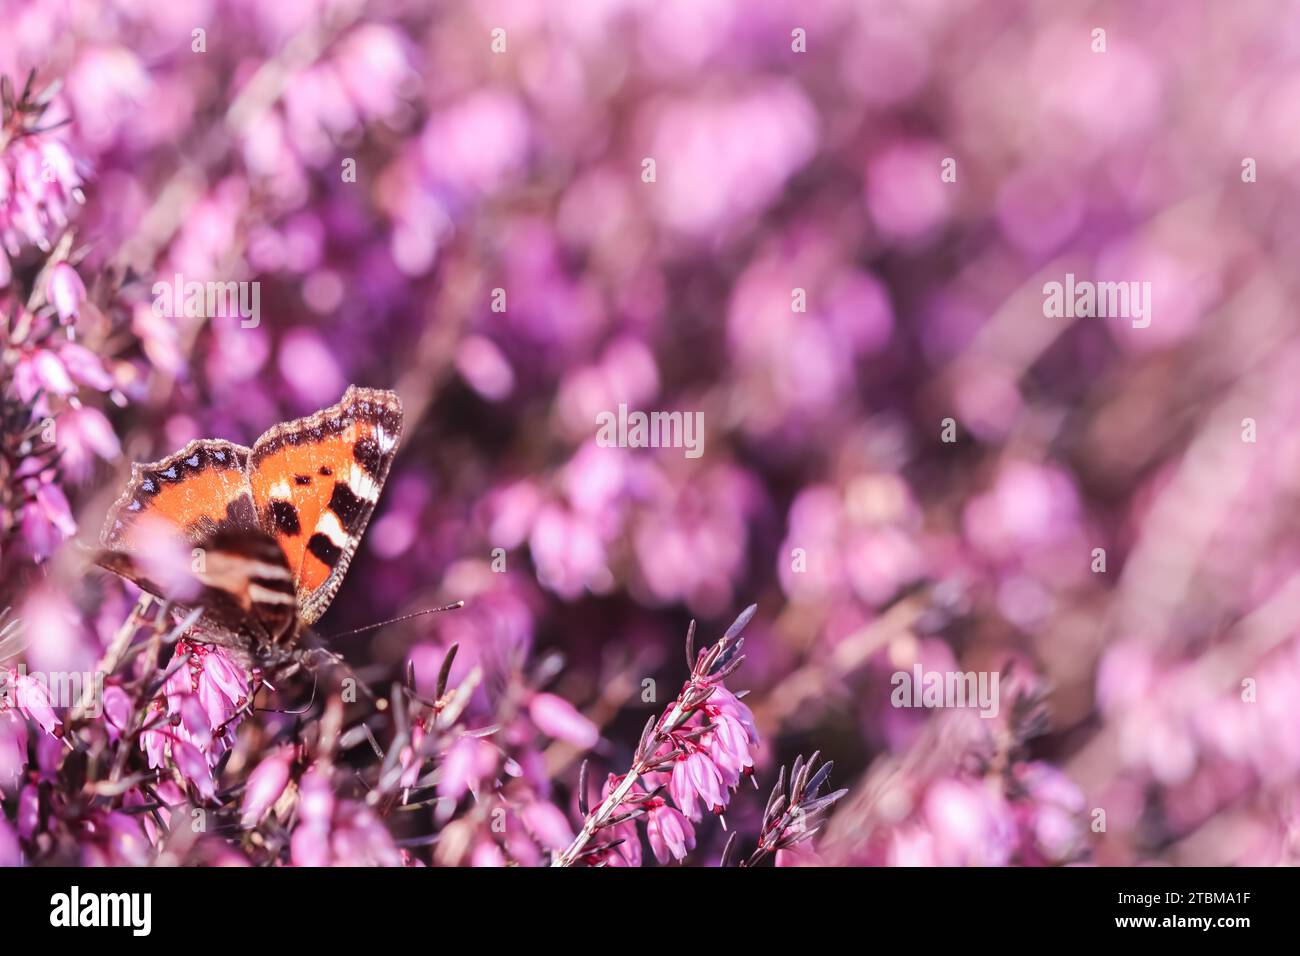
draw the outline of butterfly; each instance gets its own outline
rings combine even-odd
[[[133,465],[127,486],[107,514],[95,562],[186,612],[199,611],[189,638],[226,648],[249,667],[295,660],[295,642],[326,611],[340,586],[379,497],[397,449],[403,424],[401,403],[395,392],[350,386],[339,403],[307,417],[273,426],[249,448],[225,440],[199,439],[157,462]]]

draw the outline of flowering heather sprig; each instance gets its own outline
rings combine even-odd
[[[54,539],[68,536],[76,531],[68,503],[59,486],[52,479],[56,471],[57,452],[53,441],[48,441],[39,416],[35,416],[30,405],[7,395],[0,395],[0,554],[4,553],[10,536],[22,530],[37,541],[37,554],[53,548]]]
[[[905,753],[881,757],[861,780],[853,795],[827,827],[821,844],[826,865],[952,866],[1059,865],[1088,859],[1086,797],[1071,779],[1049,763],[1031,759],[1027,743],[1048,729],[1043,686],[1010,664],[1001,672],[1005,678],[1017,674],[997,719],[985,719],[968,711],[954,710],[935,717]]]
[[[770,855],[776,854],[778,866],[782,862],[781,854],[811,839],[822,827],[825,812],[849,791],[843,789],[820,795],[829,778],[834,763],[828,761],[814,771],[820,752],[816,752],[805,762],[801,755],[795,759],[787,775],[786,767],[782,767],[766,806],[757,847],[747,860],[740,860],[737,865],[753,867]],[[729,866],[738,860],[738,833],[733,833],[728,840],[721,861],[722,866]]]
[[[28,745],[28,724],[33,723],[46,735],[54,739],[63,735],[63,725],[54,711],[46,688],[9,664],[9,649],[17,645],[21,638],[21,622],[6,608],[0,611],[0,797],[8,789],[13,788],[22,777],[26,765]]]
[[[751,749],[759,742],[749,709],[721,684],[744,661],[742,631],[756,613],[757,605],[747,606],[716,644],[696,654],[694,645],[695,621],[690,622],[686,642],[686,658],[692,674],[676,699],[662,716],[648,720],[628,773],[609,779],[601,804],[589,812],[586,805],[586,763],[581,770],[578,790],[580,811],[585,815],[581,829],[571,844],[553,859],[552,866],[570,866],[580,861],[595,865],[636,865],[641,857],[634,821],[645,815],[653,852],[662,863],[670,855],[680,860],[694,844],[693,820],[699,820],[701,808],[721,814],[738,780],[753,767]],[[662,783],[647,790],[638,786],[642,777],[670,774],[666,789],[678,809],[669,808],[661,795],[665,788]]]
[[[476,781],[473,767],[463,767],[456,773],[447,773],[446,764],[456,762],[450,755],[466,741],[478,741],[478,734],[461,735],[458,726],[482,677],[482,670],[476,667],[454,687],[450,687],[450,674],[460,646],[453,644],[448,649],[441,663],[432,698],[424,698],[416,691],[414,670],[408,666],[405,683],[393,685],[387,709],[392,715],[396,735],[384,756],[379,779],[366,796],[370,806],[383,806],[386,812],[397,804],[408,805],[412,794],[438,784],[445,790],[453,777],[471,790]],[[426,772],[428,762],[439,755],[444,755],[444,770],[435,778]],[[365,730],[364,725],[353,730]]]
[[[0,287],[7,285],[10,277],[9,257],[17,256],[24,245],[31,244],[47,252],[68,221],[71,205],[84,202],[81,177],[72,154],[62,142],[49,134],[68,121],[49,121],[45,115],[60,88],[58,83],[51,84],[38,93],[34,89],[35,71],[31,71],[20,94],[16,94],[9,77],[0,77],[0,248]]]
[[[1286,309],[1285,174],[1294,134],[1274,90],[1291,88],[1293,39],[1267,4],[1161,4],[1115,4],[1110,34],[1141,39],[1097,56],[1072,10],[1008,19],[994,0],[966,4],[943,26],[907,13],[874,30],[868,4],[831,0],[799,25],[817,42],[796,51],[773,18],[721,17],[706,30],[666,8],[625,30],[620,5],[544,5],[489,51],[483,21],[445,4],[297,4],[289,18],[249,3],[206,21],[202,56],[166,4],[25,3],[0,29],[0,278],[0,595],[31,621],[30,671],[103,663],[104,716],[53,706],[63,737],[0,703],[0,862],[292,862],[294,833],[305,861],[395,860],[371,819],[428,863],[550,864],[600,802],[614,807],[571,862],[622,865],[721,851],[727,835],[699,825],[760,762],[743,705],[755,709],[772,766],[820,745],[855,782],[813,839],[767,853],[761,867],[816,855],[831,865],[1250,864],[1293,862],[1300,851],[1300,570],[1293,523],[1300,336]],[[235,701],[215,686],[218,726],[195,709],[191,667],[168,615],[115,636],[128,607],[118,586],[78,573],[73,530],[87,541],[130,462],[196,438],[250,439],[276,420],[331,401],[348,382],[396,385],[408,410],[402,451],[335,611],[361,621],[432,586],[475,599],[460,619],[339,646],[378,696],[341,700],[334,747],[319,744],[334,689],[299,673],[223,718]],[[554,803],[654,660],[652,607],[725,608],[758,593],[779,623],[739,707],[721,689],[642,755],[649,771],[629,781],[635,736],[584,785],[568,820]],[[893,703],[895,672],[983,673],[1006,653],[1052,693],[1054,731],[1032,747],[1003,671],[997,716]],[[1153,289],[1148,329],[1115,315],[1059,322],[1031,300],[1068,269]],[[701,459],[596,442],[597,415],[626,408],[703,418]],[[265,306],[259,326],[162,307],[151,286],[178,276],[204,284],[247,280]],[[442,652],[459,641],[455,677],[484,668],[459,721],[429,718]],[[735,863],[785,838],[756,791],[736,825]],[[575,661],[559,687],[524,672],[541,641]],[[972,43],[990,24],[1033,57],[983,57]],[[386,691],[406,660],[420,673],[419,697]],[[1215,202],[1187,202],[1209,182],[1226,184]],[[1207,137],[1205,117],[1227,117],[1227,135]],[[1023,110],[1003,108],[1011,87],[1026,90]],[[1141,153],[1143,176],[1112,175]]]
[[[74,232],[68,225],[74,205],[84,202],[82,165],[55,131],[68,121],[49,118],[60,86],[57,82],[37,92],[34,71],[19,92],[7,77],[0,77],[0,379],[4,386],[0,411],[0,557],[9,558],[9,538],[21,534],[22,548],[13,551],[41,563],[78,530],[64,485],[89,479],[96,459],[113,460],[120,454],[120,443],[103,411],[86,401],[86,392],[111,393],[120,403],[105,344],[113,329],[106,283],[99,283],[96,302],[89,302],[87,282],[77,270],[90,251],[76,246]],[[41,254],[28,255],[34,246]]]
[[[204,792],[212,786],[210,770],[234,743],[235,730],[246,704],[251,700],[250,684],[245,670],[233,661],[221,648],[182,639],[177,642],[173,665],[159,695],[150,704],[150,714],[164,718],[142,734],[141,744],[144,748],[151,768],[163,767],[165,757],[170,755],[184,776]]]

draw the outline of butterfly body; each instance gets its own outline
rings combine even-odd
[[[301,634],[323,614],[338,590],[382,490],[401,435],[402,409],[396,393],[352,386],[339,403],[305,418],[277,425],[262,435],[251,448],[220,440],[197,440],[158,462],[133,465],[130,481],[106,517],[97,563],[182,608],[201,608],[192,637],[226,647],[250,662],[284,660]],[[173,567],[187,553],[193,558],[189,569]]]

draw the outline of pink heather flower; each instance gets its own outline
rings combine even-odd
[[[776,851],[774,865],[779,868],[822,865],[821,859],[812,848],[811,839]]]
[[[81,202],[81,180],[74,158],[63,143],[47,135],[28,135],[10,143],[0,154],[0,244],[12,257],[17,256],[23,246],[30,244],[48,250],[54,237],[67,224],[72,204]]]
[[[727,96],[681,96],[656,102],[654,110],[644,115],[652,135],[650,154],[660,158],[660,182],[652,207],[655,217],[670,230],[704,235],[744,222],[779,196],[787,180],[816,153],[818,139],[816,110],[806,93],[793,83],[771,78]],[[727,145],[742,139],[751,147],[736,151]]]
[[[290,843],[290,858],[293,865],[301,867],[321,867],[328,866],[330,861],[329,832],[328,825],[322,827],[303,824],[294,830]]]
[[[365,805],[349,800],[336,800],[332,794],[329,768],[314,764],[303,776],[299,788],[299,823],[290,840],[290,859],[295,866],[402,866],[403,858],[382,821]]]
[[[1028,800],[1016,808],[1023,830],[1032,841],[1034,849],[1050,862],[1067,862],[1080,851],[1086,832],[1086,799],[1076,784],[1057,768],[1045,763],[1032,762],[1017,765],[1013,771]]]
[[[563,812],[547,801],[532,801],[524,806],[520,812],[523,822],[533,836],[545,847],[552,850],[563,850],[574,839],[574,832]]]
[[[427,737],[427,732],[422,724],[417,722],[411,729],[411,743],[402,748],[400,755],[400,761],[404,769],[401,777],[400,784],[403,788],[410,788],[418,781],[425,760],[418,757],[423,740]]]
[[[738,785],[741,777],[751,772],[754,764],[748,736],[741,723],[729,714],[721,713],[707,717],[714,725],[714,730],[701,740],[709,749],[710,755],[718,768],[726,787],[733,789]]]
[[[759,738],[752,712],[748,706],[720,684],[715,686],[713,691],[706,703],[706,712],[726,715],[738,722],[745,732],[751,747],[757,747]]]
[[[618,843],[615,847],[599,855],[605,864],[612,867],[641,867],[643,858],[643,850],[637,825],[634,820],[626,820],[600,831],[600,839],[602,843]],[[609,774],[600,797],[602,801],[607,798],[623,779],[620,775]],[[621,814],[634,810],[636,806],[623,802],[615,812]]]
[[[213,764],[234,741],[234,723],[230,720],[245,703],[250,692],[246,672],[219,647],[182,640],[177,642],[177,654],[190,653],[190,658],[186,665],[171,675],[164,689],[169,713],[173,718],[181,717],[175,731],[181,738],[190,740],[207,753],[209,761]],[[222,737],[214,739],[213,732],[229,722]]]
[[[113,377],[106,368],[102,357],[90,349],[72,341],[62,341],[58,348],[58,357],[63,367],[75,382],[87,388],[106,393],[111,391],[115,385]]]
[[[19,797],[16,820],[20,837],[25,840],[30,840],[38,830],[40,819],[40,801],[39,792],[36,786],[30,784],[22,788]]]
[[[142,733],[140,739],[141,745],[145,751],[150,768],[161,767],[164,762],[168,737],[166,730],[166,723],[155,723],[165,711],[165,706],[161,699],[155,699],[149,706],[144,725],[150,727]]]
[[[447,750],[441,768],[441,776],[438,783],[438,793],[443,798],[458,799],[468,791],[477,792],[482,781],[496,771],[498,760],[498,752],[494,746],[481,738],[465,736],[458,740]]]
[[[865,201],[878,228],[888,238],[901,244],[920,238],[941,226],[950,214],[952,199],[939,178],[928,175],[931,167],[938,164],[942,156],[942,147],[930,140],[899,140],[893,141],[870,161],[865,178]]]
[[[910,824],[898,827],[888,837],[889,842],[886,851],[886,865],[893,867],[919,867],[940,865],[934,835],[923,826]]]
[[[497,868],[504,867],[507,861],[503,852],[497,844],[489,839],[483,838],[476,842],[471,852],[470,859],[470,866],[477,868]]]
[[[62,542],[76,533],[77,527],[66,497],[57,484],[43,482],[38,478],[30,478],[24,483],[28,494],[33,498],[22,508],[22,533],[32,555],[39,561],[49,558]]]
[[[529,538],[529,547],[536,561],[538,582],[567,600],[575,599],[588,589],[595,591],[608,586],[610,575],[604,541],[598,524],[592,516],[569,510],[560,505],[552,503],[541,506],[536,515]]]
[[[65,321],[75,316],[86,297],[86,288],[81,278],[74,268],[65,262],[61,262],[51,270],[48,280],[46,294],[60,318]]]
[[[681,860],[695,847],[695,833],[693,825],[682,813],[660,801],[656,806],[650,809],[647,816],[647,834],[654,857],[662,864],[667,863],[670,858]]]
[[[3,693],[0,697],[0,709],[16,706],[22,713],[37,723],[45,733],[55,737],[60,736],[60,722],[52,707],[47,688],[43,683],[11,667],[5,676]]]
[[[515,385],[515,377],[509,361],[489,338],[479,336],[469,336],[461,343],[455,360],[457,369],[469,386],[490,401],[502,401],[509,396]]]
[[[241,808],[241,822],[244,827],[255,827],[281,796],[289,780],[294,754],[293,747],[281,747],[269,757],[265,758],[249,776]]]
[[[539,846],[540,840],[529,828],[522,818],[522,814],[512,809],[506,812],[504,819],[504,829],[500,839],[500,844],[506,859],[516,865],[524,867],[535,867],[541,864],[543,855]]]
[[[623,841],[603,855],[606,866],[635,868],[642,866],[643,850],[635,821],[627,820],[600,831],[600,839],[605,842]],[[621,806],[619,812],[624,812]]]
[[[236,711],[245,704],[250,693],[246,671],[238,665],[221,648],[207,647],[189,663],[192,676],[198,669],[196,691],[213,729],[220,727],[228,722]],[[234,729],[232,725],[225,731],[233,744]],[[205,646],[195,644],[195,650]]]
[[[156,810],[161,826],[152,813],[143,814],[141,820],[147,837],[153,845],[158,846],[166,836],[168,832],[163,828],[172,826],[173,812],[167,807],[177,807],[180,814],[185,815],[190,801],[185,791],[170,778],[162,778],[155,784],[154,791],[157,797],[164,805]],[[125,794],[123,803],[127,807],[138,807],[153,802],[153,798],[138,789],[132,789]]]
[[[63,361],[54,351],[43,347],[23,353],[16,361],[13,371],[14,386],[21,400],[27,403],[33,402],[40,391],[57,396],[67,396],[76,392],[76,385]]]
[[[22,863],[22,855],[17,835],[8,824],[2,814],[0,814],[0,867],[19,867]]]
[[[180,731],[183,738],[202,752],[207,752],[211,749],[213,738],[212,732],[213,728],[209,721],[207,712],[197,696],[192,693],[179,697],[179,722],[173,725]]]
[[[162,696],[151,703],[146,723],[154,725],[141,735],[141,744],[146,753],[150,767],[162,767],[169,753],[183,775],[206,796],[214,787],[210,770],[234,741],[236,722],[232,718],[247,700],[249,689],[246,673],[219,648],[183,639],[177,642],[176,655],[191,654],[185,665],[171,673],[162,689]],[[194,762],[195,753],[203,759],[203,771]],[[167,719],[155,724],[159,714],[166,712]],[[218,735],[216,730],[224,726],[224,731]]]
[[[524,162],[529,133],[528,115],[522,104],[509,93],[491,89],[477,91],[431,116],[422,134],[423,159],[428,172],[436,181],[452,190],[468,194],[493,192],[511,180]]]
[[[183,777],[193,784],[203,798],[210,799],[215,795],[215,784],[208,761],[199,748],[183,740],[173,738],[170,742],[170,751],[177,768]]]
[[[72,480],[80,482],[90,477],[98,459],[113,461],[122,453],[120,443],[108,420],[100,410],[84,405],[78,408],[70,408],[61,412],[57,420],[56,443],[61,456],[60,462],[64,471]]]
[[[299,813],[303,822],[309,825],[326,825],[332,816],[334,808],[334,798],[328,770],[317,765],[312,767],[303,775],[299,789]]]
[[[28,734],[26,723],[15,710],[7,710],[0,705],[0,790],[11,788],[19,782],[26,766]]]
[[[334,801],[328,771],[314,765],[304,773],[299,786],[299,826],[293,831],[290,848],[292,863],[297,866],[328,866],[330,856],[329,841],[331,819],[334,811]]]
[[[353,867],[366,866],[401,867],[404,860],[382,820],[368,806],[351,800],[342,800],[337,805],[330,841],[332,865]]]
[[[144,866],[152,862],[153,850],[138,817],[120,812],[104,812],[100,811],[86,823],[87,839],[83,848],[83,864],[89,866]]]
[[[131,699],[125,690],[118,684],[106,684],[104,691],[104,699],[103,704],[106,730],[111,741],[116,742],[128,728],[133,707]]]
[[[15,786],[20,779],[26,766],[28,738],[27,723],[19,716],[17,711],[0,706],[0,790]]]
[[[34,743],[36,758],[35,766],[38,771],[38,778],[45,782],[53,782],[58,774],[66,754],[65,745],[60,738],[44,734],[37,734]]]
[[[554,738],[565,741],[582,750],[590,749],[599,739],[599,729],[564,699],[550,693],[538,693],[533,696],[529,703],[529,714],[534,724],[544,733]]]
[[[1006,864],[1011,856],[1017,836],[1010,810],[1000,796],[989,790],[982,782],[942,778],[931,786],[924,800],[924,816],[935,839],[935,845],[943,865],[1001,866]]]
[[[339,45],[335,62],[340,78],[361,113],[369,118],[379,118],[390,115],[400,107],[401,89],[417,76],[411,64],[412,52],[409,39],[391,27],[373,23],[364,25],[348,34]]]
[[[720,813],[727,801],[724,791],[722,776],[710,756],[701,749],[675,761],[669,784],[669,792],[674,801],[686,816],[697,822],[703,816],[697,804],[697,799],[702,802],[704,810]]]

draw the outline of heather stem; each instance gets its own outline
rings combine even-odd
[[[554,858],[551,865],[555,867],[569,867],[576,861],[597,831],[604,827],[653,760],[657,744],[684,716],[682,702],[679,697],[667,719],[661,722],[646,745],[634,760],[632,766],[619,784],[585,820],[582,828],[568,848]]]
[[[587,817],[581,830],[567,849],[554,858],[551,865],[555,867],[567,867],[572,865],[598,830],[602,828],[626,796],[644,770],[646,761],[643,759],[638,761],[600,806]]]

